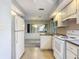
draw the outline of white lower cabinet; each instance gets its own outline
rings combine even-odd
[[[66,59],[78,59],[78,46],[75,45],[71,43],[67,42],[67,44],[66,49],[67,47],[66,52]]]
[[[74,53],[68,50],[67,51],[67,58],[65,59],[77,59],[77,56],[74,54],[72,54]]]
[[[40,48],[43,49],[52,49],[52,41],[51,43],[52,39],[51,41],[52,37],[51,39],[52,36],[46,36],[48,35],[44,36],[41,36],[40,39]]]
[[[53,49],[53,37],[52,39],[52,51]]]

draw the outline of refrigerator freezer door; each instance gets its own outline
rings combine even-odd
[[[15,17],[15,31],[19,31],[24,30],[24,21],[20,16],[16,16],[18,17]]]

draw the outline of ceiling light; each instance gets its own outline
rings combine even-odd
[[[58,15],[62,15],[61,11],[60,13],[59,11]]]
[[[31,25],[36,28],[39,26],[37,25]]]
[[[13,15],[15,15],[17,14],[13,11],[11,11],[12,16]]]
[[[54,12],[50,17],[56,16],[58,12]]]
[[[46,0],[49,2],[47,3],[53,4],[56,2],[52,0]]]
[[[37,0],[33,0],[35,4],[37,1]]]
[[[44,8],[39,8],[39,10],[44,10]]]

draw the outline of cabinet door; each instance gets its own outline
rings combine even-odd
[[[75,14],[76,12],[77,7],[76,6],[76,0],[72,0],[72,2],[67,5],[62,11],[62,15],[63,13],[62,18],[63,19],[70,17],[70,16]]]
[[[65,19],[68,15],[68,8],[66,7],[61,11],[62,15],[62,19]]]
[[[67,6],[68,10],[67,9],[68,13],[68,16],[70,16],[74,14],[75,12],[76,14],[76,8],[77,10],[76,5],[76,0],[74,0]]]
[[[79,0],[77,0],[77,24],[79,24]]]
[[[77,10],[79,13],[79,0],[77,0]]]
[[[53,48],[53,37],[52,39],[52,50]]]
[[[51,36],[41,36],[41,37],[40,41],[41,39],[40,47],[42,49],[51,49],[52,46],[50,45],[52,45],[51,40]]]
[[[58,22],[57,27],[60,27],[64,25],[62,21],[62,15],[60,14],[58,14],[57,17]]]
[[[65,59],[77,59],[77,56],[71,52],[72,51],[67,50],[67,58]]]
[[[52,46],[53,44],[53,50],[55,50],[55,37],[53,35],[53,41]]]

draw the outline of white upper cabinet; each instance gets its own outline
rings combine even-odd
[[[66,59],[78,59],[78,49],[79,47],[71,43],[67,42],[66,45]]]
[[[59,12],[54,19],[56,22],[57,20],[57,27],[65,27],[67,25],[63,24],[62,17],[62,12]]]
[[[79,0],[77,0],[77,10],[79,13]]]
[[[64,25],[66,26],[66,24],[63,24],[63,20],[64,22],[66,21],[67,22],[67,20],[73,19],[74,18],[76,19],[76,22],[74,24],[79,24],[79,0],[69,0],[69,2],[66,1],[64,0],[65,1],[58,6],[57,10],[58,10],[58,12],[57,15],[56,15],[54,20],[58,21],[58,27],[60,27]],[[59,8],[59,7],[63,7],[63,8]],[[61,13],[61,15],[59,15]],[[65,2],[65,3],[64,2]]]
[[[65,11],[69,11],[67,13],[68,16],[70,16],[76,13],[76,8],[77,10],[76,5],[76,0],[74,0],[67,6],[68,10]]]
[[[70,16],[72,16],[71,18],[73,17],[74,18],[74,17],[73,17],[76,12],[76,0],[65,0],[60,4],[57,9],[59,12],[57,14],[54,20],[58,21],[57,27],[65,27],[67,25],[63,23],[64,20],[70,17]],[[61,8],[62,7],[62,8]],[[72,15],[73,15],[73,16]]]
[[[76,24],[79,24],[79,11],[78,13],[79,9],[79,6],[78,8],[79,4],[79,0],[73,0],[69,3],[61,10],[62,15],[61,19],[62,17],[62,21],[66,21],[64,20],[68,21],[66,20],[70,19],[76,18]]]
[[[66,18],[68,14],[68,10],[67,12],[68,8],[65,8],[61,11],[62,15],[62,20]]]
[[[76,9],[76,0],[72,0],[70,3],[65,6],[61,12],[63,13],[62,16],[63,14],[62,19],[65,19],[70,17],[75,14],[76,14],[77,9],[76,11],[77,7]]]
[[[62,27],[64,25],[62,21],[62,16],[60,12],[58,16],[57,15],[58,22],[57,27]]]

